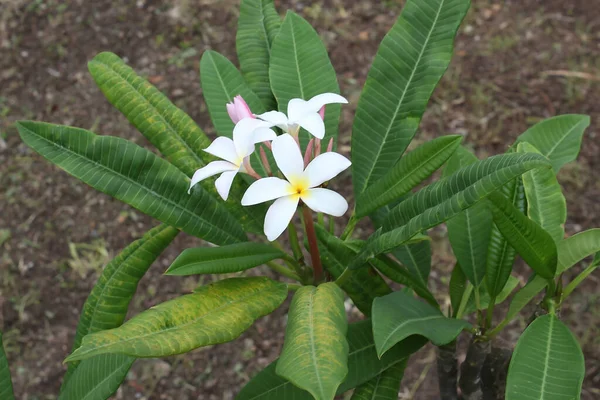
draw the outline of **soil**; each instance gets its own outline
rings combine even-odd
[[[16,120],[29,119],[71,125],[125,138],[150,148],[146,140],[107,102],[87,72],[86,62],[105,49],[117,53],[173,100],[175,104],[190,114],[207,133],[214,134],[198,79],[199,57],[207,49],[215,49],[236,62],[234,41],[238,9],[236,0],[119,1],[97,0],[0,0],[0,325],[12,371],[16,397],[20,399],[51,399],[56,398],[82,305],[107,260],[158,222],[86,186],[42,159],[22,143],[13,125]],[[565,231],[569,234],[600,225],[600,184],[597,173],[600,169],[600,8],[588,0],[561,1],[557,0],[477,0],[459,31],[453,63],[435,92],[415,142],[421,142],[443,134],[460,133],[481,158],[503,152],[516,137],[535,122],[554,115],[569,113],[587,114],[593,117],[578,161],[564,168],[559,177],[567,197],[569,216]],[[162,360],[138,360],[115,399],[231,399],[251,376],[275,358],[280,350],[287,306],[262,319],[234,342]],[[344,109],[340,145],[343,152],[349,151],[351,120],[376,47],[401,11],[403,1],[324,0],[311,2],[289,0],[276,2],[281,13],[290,8],[307,18],[320,33],[329,50],[343,93],[352,105]],[[582,399],[600,398],[600,314],[599,273],[590,277],[561,313],[580,341],[586,356],[587,372]],[[182,249],[199,245],[199,240],[181,234],[159,259],[141,283],[131,307],[131,315],[188,291],[211,277],[182,279],[161,274]],[[438,399],[434,348],[428,347],[412,358],[403,383],[401,399]],[[442,227],[434,232],[436,242],[431,287],[444,302],[450,269],[454,262]],[[527,322],[525,316],[507,328],[501,340],[511,347]],[[349,192],[350,177],[336,182],[341,191]],[[577,78],[569,72],[582,72]]]

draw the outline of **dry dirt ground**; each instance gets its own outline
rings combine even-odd
[[[121,55],[199,123],[208,133],[213,133],[198,79],[198,60],[205,49],[215,49],[235,61],[234,42],[237,11],[236,0],[123,1],[93,0],[0,0],[0,325],[10,361],[17,399],[54,399],[65,367],[61,362],[69,352],[81,306],[107,260],[157,222],[123,204],[93,190],[40,158],[21,143],[13,124],[23,118],[72,125],[130,139],[144,146],[149,145],[119,113],[110,106],[87,73],[86,62],[100,51],[109,50]],[[503,152],[516,136],[541,119],[563,113],[584,113],[593,116],[579,161],[566,167],[559,178],[566,192],[569,209],[568,234],[600,225],[600,149],[600,5],[597,0],[476,0],[459,34],[453,63],[434,95],[417,138],[420,142],[442,134],[461,133],[481,157]],[[231,399],[250,377],[276,357],[282,342],[285,306],[272,315],[262,319],[239,339],[231,343],[164,360],[139,360],[115,397],[119,399]],[[328,48],[344,94],[355,104],[378,44],[401,10],[403,1],[324,0],[314,1],[276,0],[279,10],[294,9],[314,24]],[[564,320],[574,329],[586,353],[588,371],[584,387],[584,399],[600,398],[600,309],[599,274],[594,275],[563,312]],[[162,272],[182,249],[197,245],[199,241],[181,234],[142,281],[131,309],[132,314],[192,289],[202,280],[165,277]],[[433,349],[427,348],[414,357],[403,384],[402,399],[438,399]],[[431,287],[443,298],[453,260],[442,228],[435,233],[437,239]],[[353,106],[345,108],[341,150],[348,152]],[[510,346],[526,324],[524,319],[513,324],[503,337]],[[350,181],[348,176],[337,185],[343,189]],[[568,76],[573,71],[583,73],[578,77]]]

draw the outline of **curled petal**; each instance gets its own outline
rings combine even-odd
[[[308,101],[308,108],[314,112],[317,112],[323,107],[327,104],[346,104],[349,102],[344,97],[338,94],[332,93],[324,93],[316,96],[312,98]]]
[[[325,132],[325,126],[323,120],[318,113],[308,113],[303,116],[298,122],[299,125],[306,130],[315,137],[319,139],[323,139]]]
[[[272,129],[265,127],[258,127],[254,132],[253,142],[256,144],[257,143],[264,142],[268,142],[274,140],[277,136],[277,135]]]
[[[318,186],[325,182],[330,180],[349,167],[350,167],[351,163],[348,159],[340,154],[333,152],[328,152],[318,156],[309,164],[304,172],[304,177],[309,181],[309,187],[313,188]]]
[[[303,192],[301,196],[302,201],[310,208],[314,211],[338,217],[344,215],[348,208],[348,204],[345,198],[332,190],[321,188],[314,189],[310,189]]]
[[[287,110],[290,123],[298,123],[302,118],[308,114],[316,113],[319,110],[314,110],[310,107],[308,102],[302,99],[294,98],[289,101]]]
[[[276,111],[271,111],[256,116],[262,120],[268,122],[272,124],[272,126],[277,126],[287,132],[288,118],[284,113]]]
[[[269,241],[274,241],[283,233],[291,221],[299,203],[299,196],[295,195],[287,196],[277,199],[269,208],[265,216],[264,231]]]
[[[244,118],[235,125],[233,132],[233,141],[238,157],[243,158],[253,153],[254,149],[254,144],[266,140],[270,140],[276,136],[274,132],[270,130],[270,124],[261,120],[249,118]]]
[[[249,188],[246,191],[241,201],[241,205],[248,206],[265,202],[289,195],[294,192],[291,184],[285,180],[274,177],[269,177],[258,180],[251,184]]]
[[[283,134],[272,141],[272,152],[279,170],[283,173],[288,180],[293,180],[298,178],[304,172],[304,161],[298,145],[292,136],[288,134]]]
[[[220,177],[216,179],[215,184],[217,191],[222,198],[222,199],[226,201],[232,185],[234,179],[238,171],[227,171],[222,173]]]
[[[191,180],[190,187],[187,193],[190,193],[193,186],[207,178],[226,171],[238,171],[238,166],[226,161],[214,161],[202,168],[197,170],[194,174]]]
[[[233,142],[230,138],[224,137],[218,137],[213,141],[209,147],[203,150],[206,152],[222,159],[230,162],[234,164],[239,164],[239,158],[235,146]]]

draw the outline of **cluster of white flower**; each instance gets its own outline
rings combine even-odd
[[[285,230],[293,217],[300,200],[313,211],[341,217],[348,209],[348,202],[335,191],[320,187],[346,169],[351,165],[350,161],[341,155],[332,151],[332,141],[328,144],[327,151],[321,154],[321,141],[325,134],[324,118],[326,105],[337,103],[347,104],[347,100],[342,96],[326,92],[306,101],[302,99],[292,99],[288,104],[287,115],[281,112],[273,111],[258,115],[253,114],[241,96],[236,96],[232,103],[227,104],[227,110],[234,124],[233,139],[222,137],[217,138],[205,151],[221,159],[213,162],[196,171],[191,181],[190,189],[199,182],[214,175],[221,174],[215,182],[217,191],[223,199],[227,200],[232,183],[237,173],[246,173],[257,179],[246,191],[241,201],[243,206],[248,206],[275,200],[268,210],[265,218],[264,231],[270,241],[277,239]],[[262,164],[269,176],[261,177],[252,167],[249,159],[258,143],[260,147]],[[298,137],[301,127],[314,136],[308,144],[303,158]],[[264,148],[259,143],[271,150],[281,177],[272,176]],[[274,125],[281,128],[284,133],[278,136],[273,129]]]

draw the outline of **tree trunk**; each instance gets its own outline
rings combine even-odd
[[[505,398],[506,382],[508,368],[512,355],[512,351],[506,348],[492,347],[490,354],[486,358],[481,374],[483,390],[483,400],[501,400]]]
[[[480,341],[475,338],[470,344],[467,353],[466,358],[461,367],[459,386],[464,400],[483,400],[483,391],[481,375],[482,370],[487,357],[491,350],[491,343],[488,341]]]
[[[441,400],[458,400],[457,384],[458,378],[458,366],[456,354],[456,342],[452,342],[446,345],[438,347],[437,356],[437,366],[439,387]]]

